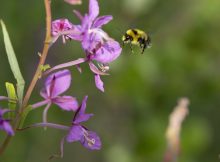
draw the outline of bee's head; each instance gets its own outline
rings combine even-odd
[[[129,35],[126,33],[122,36],[122,41],[125,43],[127,43],[131,41],[132,41],[133,38]]]

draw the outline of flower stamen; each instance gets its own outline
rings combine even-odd
[[[102,72],[106,72],[110,70],[110,68],[108,64],[97,63],[97,64],[99,68]]]
[[[85,130],[84,129],[83,136],[85,137],[86,143],[87,141],[88,146],[92,147],[95,143],[95,139],[93,138],[89,138],[89,135],[87,131]]]

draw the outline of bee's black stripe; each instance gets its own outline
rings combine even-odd
[[[138,33],[136,30],[132,29],[132,31],[136,36]]]

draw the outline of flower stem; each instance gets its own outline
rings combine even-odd
[[[43,100],[45,101],[41,101],[31,105],[33,109],[35,109],[44,105],[48,104],[50,101],[51,100]]]
[[[46,33],[43,50],[42,54],[40,58],[39,63],[33,78],[29,86],[25,96],[23,100],[23,102],[17,114],[13,123],[13,128],[15,132],[17,127],[18,127],[22,114],[26,108],[32,92],[38,80],[41,73],[41,69],[42,65],[44,65],[49,49],[51,41],[51,5],[50,7],[51,1],[49,0],[44,0],[44,2],[46,13]],[[12,136],[8,135],[7,136],[0,148],[0,155],[4,152],[8,145],[11,139],[11,137]]]
[[[27,105],[32,92],[40,76],[42,71],[41,72],[41,67],[44,65],[46,58],[48,54],[49,49],[51,41],[51,13],[50,0],[44,0],[45,4],[46,14],[46,34],[45,38],[43,51],[40,58],[39,63],[34,76],[29,86],[23,101],[23,104],[20,112],[22,112],[25,108]]]
[[[54,154],[50,156],[48,160],[50,161],[51,160],[54,158],[62,158],[63,156],[63,149],[64,151],[63,147],[64,149],[65,136],[61,139],[60,146],[60,152],[58,154]]]
[[[51,105],[51,103],[48,103],[46,107],[44,108],[43,115],[43,122],[46,123],[47,123],[47,113]]]
[[[57,65],[58,66],[55,66],[52,68],[43,73],[43,75],[46,75],[56,70],[72,66],[78,65],[82,63],[87,61],[87,58],[79,58],[79,59],[65,63]]]
[[[9,100],[9,98],[4,96],[0,96],[0,100]]]
[[[11,136],[9,135],[8,134],[2,145],[0,149],[0,156],[2,154],[7,146],[11,139]]]
[[[47,127],[63,130],[68,130],[71,128],[69,126],[61,125],[61,124],[47,123],[36,123],[34,124],[29,126],[21,129],[17,129],[20,131],[25,130],[30,128],[39,127]]]

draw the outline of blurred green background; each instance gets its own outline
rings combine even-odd
[[[166,148],[165,132],[168,124],[168,117],[179,98],[185,96],[190,99],[190,113],[184,122],[181,135],[181,153],[178,162],[218,162],[220,151],[220,131],[219,127],[220,119],[220,94],[220,76],[219,72],[220,60],[220,47],[219,43],[220,33],[220,0],[214,0],[166,0],[113,0],[109,1],[100,0],[100,15],[113,15],[114,19],[104,28],[112,37],[119,41],[126,30],[132,27],[140,28],[151,34],[153,47],[148,49],[141,56],[139,48],[135,48],[135,54],[131,53],[129,46],[125,46],[121,55],[111,66],[111,75],[102,77],[105,84],[105,93],[101,93],[95,87],[93,76],[86,64],[82,66],[84,72],[80,75],[75,68],[71,68],[73,75],[72,87],[66,94],[76,96],[80,102],[84,95],[88,94],[87,111],[96,114],[85,125],[90,129],[96,131],[101,137],[103,144],[102,151],[90,151],[84,148],[78,143],[64,144],[64,158],[53,160],[58,162],[161,162]],[[0,17],[5,21],[24,76],[28,86],[39,59],[37,53],[42,51],[45,30],[45,14],[43,0],[19,0],[1,0],[0,11]],[[65,132],[49,128],[45,131],[41,128],[35,128],[17,133],[11,142],[4,155],[0,157],[0,162],[45,162],[49,156],[59,150],[60,139],[64,136]],[[64,45],[60,40],[50,49],[47,62],[52,66],[84,56],[80,43],[72,41]],[[73,8],[79,10],[83,13],[87,12],[88,0],[83,0],[82,6],[71,6],[60,0],[52,0],[52,11],[53,19],[68,17],[74,24],[80,22],[72,12]],[[0,95],[7,95],[4,86],[5,81],[15,82],[7,61],[1,32],[0,37]],[[49,121],[70,125],[73,114],[61,111],[58,107],[54,106],[49,110]],[[25,124],[26,125],[42,121],[42,107],[30,113]],[[35,90],[30,103],[34,103],[43,100],[39,95],[39,90],[42,86],[43,81],[40,81]],[[5,137],[5,132],[0,132],[0,143]],[[7,106],[6,103],[1,102],[1,106]]]

